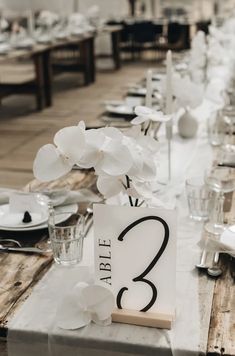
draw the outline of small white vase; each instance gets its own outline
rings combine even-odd
[[[198,123],[196,119],[190,112],[191,111],[186,110],[184,114],[182,115],[178,121],[178,132],[181,137],[186,138],[192,138],[196,136],[197,131],[198,127]]]

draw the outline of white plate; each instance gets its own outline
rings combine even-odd
[[[128,91],[129,95],[130,94],[145,96],[146,94],[146,88],[130,88]]]
[[[37,42],[43,44],[47,44],[52,42],[52,37],[47,35],[42,35],[37,38]]]
[[[31,39],[23,39],[25,40],[20,40],[20,41],[14,44],[14,48],[19,49],[31,49],[35,44],[35,42]]]
[[[132,115],[134,114],[133,107],[125,105],[114,106],[112,105],[108,105],[107,104],[106,109],[109,113],[115,114]]]
[[[153,74],[152,79],[155,81],[159,81],[163,80],[166,76],[165,74]]]
[[[60,220],[56,221],[56,223],[60,223],[68,219],[71,215],[71,213],[76,213],[78,209],[78,204],[72,204],[64,206],[56,207],[55,210],[58,213],[65,213],[61,216]],[[31,231],[45,229],[49,226],[48,225],[47,221],[39,225],[27,227],[13,228],[8,227],[0,226],[0,230],[7,231],[18,231],[16,232],[25,231]],[[0,206],[0,208],[1,210],[2,206]]]
[[[105,102],[104,100],[104,105],[109,106],[107,105],[116,106],[123,105],[124,101],[122,100],[106,100]]]
[[[0,228],[15,228],[19,229],[31,227],[38,225],[39,225],[46,222],[48,218],[48,212],[47,208],[41,210],[43,211],[35,213],[30,213],[32,220],[31,222],[27,223],[23,223],[22,221],[24,213],[10,213],[9,210],[9,204],[5,204],[0,207]]]
[[[0,45],[0,54],[6,54],[11,50],[11,46],[9,44],[3,43],[1,44]]]

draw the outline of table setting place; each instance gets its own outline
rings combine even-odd
[[[12,51],[17,50],[31,50],[39,45],[49,45],[60,41],[64,41],[76,37],[85,37],[91,33],[101,32],[105,25],[105,20],[101,18],[99,7],[95,5],[88,8],[86,14],[77,13],[73,13],[67,16],[63,16],[47,10],[43,10],[36,14],[29,10],[17,15],[15,20],[10,24],[7,19],[4,18],[4,11],[1,12],[0,41],[0,55],[6,55]],[[20,26],[20,18],[26,18],[26,27]],[[63,5],[60,13],[63,14]]]
[[[128,117],[128,126],[119,128],[107,125],[97,129],[89,129],[82,120],[77,125],[66,127],[56,132],[53,141],[41,147],[34,160],[33,170],[36,180],[26,187],[27,192],[0,190],[0,230],[8,234],[0,242],[0,253],[30,252],[11,241],[17,233],[48,229],[48,239],[45,251],[52,253],[55,263],[36,284],[31,293],[8,323],[7,343],[9,356],[54,355],[116,355],[199,355],[207,353],[211,310],[204,311],[212,306],[214,289],[218,280],[231,284],[231,298],[234,285],[235,231],[235,140],[235,71],[234,40],[235,18],[229,32],[226,20],[221,28],[210,27],[208,36],[199,31],[192,40],[192,48],[175,67],[172,52],[167,52],[165,64],[159,72],[149,68],[142,82],[129,89],[124,101],[109,101],[104,103],[105,110],[113,115]],[[83,188],[74,189],[73,184],[85,174]],[[86,178],[91,176],[96,190],[86,188]],[[79,213],[78,207],[85,203],[85,213]],[[56,183],[62,182],[65,186],[56,190]],[[231,308],[231,318],[235,313]],[[37,314],[32,312],[37,307]]]
[[[19,191],[1,188],[0,191],[0,229],[2,237],[0,237],[0,252],[9,252],[44,254],[52,254],[52,244],[44,242],[48,236],[48,227],[53,218],[54,224],[61,224],[64,222],[68,223],[77,215],[79,210],[82,224],[84,237],[90,229],[92,221],[91,218],[93,213],[92,208],[92,203],[102,201],[101,197],[88,189],[81,189],[78,191],[72,191],[68,186],[63,188],[50,189],[31,191]],[[37,232],[38,240],[35,246],[29,245],[32,241],[31,236],[32,232]],[[32,189],[32,184],[27,188]],[[40,237],[43,237],[42,242]]]

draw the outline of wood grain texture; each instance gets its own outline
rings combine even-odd
[[[12,318],[25,300],[30,294],[34,286],[48,270],[52,263],[53,259],[51,254],[42,256],[34,254],[29,255],[13,253],[1,253],[0,256],[0,337],[5,337],[7,333],[7,327],[8,323]],[[85,187],[95,191],[96,189],[95,185],[96,179],[93,172],[87,172],[73,171],[62,179],[55,181],[50,184],[42,184],[35,180],[25,187],[25,190],[38,190],[58,188],[69,187],[74,190]],[[1,231],[1,236],[11,237],[17,239],[25,246],[33,246],[38,243],[48,235],[47,228],[46,230],[20,233],[15,234]]]
[[[222,278],[218,279],[215,284],[211,318],[210,325],[208,341],[208,353],[212,355],[223,355],[230,356],[235,355],[235,285],[234,280],[231,275],[229,266],[230,264],[230,256],[224,255],[221,259],[221,266],[224,271]]]
[[[221,267],[224,272],[221,278],[217,279],[215,283],[211,313],[210,327],[209,330],[207,350],[209,355],[214,355],[235,356],[235,280],[232,276],[235,271],[235,266],[234,259],[227,255],[221,255]],[[225,220],[228,224],[234,224],[235,214],[235,191],[232,196],[232,201],[229,202],[230,210],[226,213]],[[235,174],[233,174],[234,178]]]

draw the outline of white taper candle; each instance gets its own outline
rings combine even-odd
[[[146,98],[145,105],[150,108],[152,107],[152,94],[153,90],[152,83],[152,70],[149,69],[147,72],[146,79]]]
[[[31,38],[33,38],[34,34],[34,16],[32,10],[28,10],[27,21],[27,25],[28,33]]]
[[[172,114],[173,108],[173,100],[172,79],[172,53],[170,50],[167,52],[166,63],[167,61],[166,81],[166,114],[168,115]],[[172,119],[167,122],[166,123],[166,137],[168,141],[168,179],[170,182],[171,178],[171,147],[172,133],[173,129],[172,126],[173,124]]]
[[[173,100],[172,93],[172,53],[170,49],[167,53],[166,60],[167,64],[166,81],[166,114],[168,114],[168,115],[172,113],[172,104]]]

